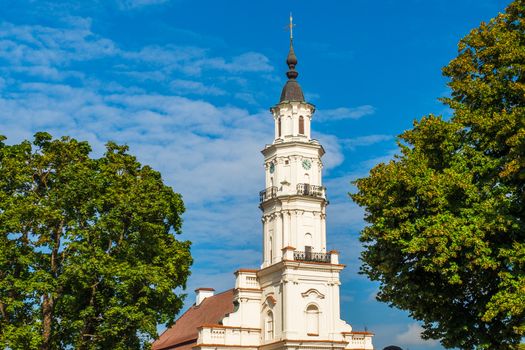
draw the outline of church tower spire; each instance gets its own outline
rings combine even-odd
[[[288,80],[283,88],[281,95],[280,102],[291,101],[298,101],[303,102],[305,101],[303,92],[299,84],[296,79],[299,75],[295,68],[298,62],[294,49],[293,44],[293,27],[294,27],[292,15],[290,13],[290,22],[289,26],[290,32],[290,46],[288,55],[286,61],[289,69],[286,74]]]
[[[324,350],[372,349],[371,336],[363,334],[361,340],[355,339],[350,325],[340,319],[339,284],[339,275],[344,266],[339,264],[339,252],[327,250],[326,221],[326,208],[328,204],[322,178],[322,157],[325,152],[321,144],[311,137],[310,125],[316,108],[305,100],[302,90],[297,81],[298,74],[296,67],[298,61],[293,44],[293,23],[290,15],[290,47],[286,62],[288,69],[286,75],[288,79],[283,88],[280,100],[271,110],[275,124],[275,136],[273,142],[263,149],[266,187],[260,194],[260,207],[262,211],[263,253],[261,268],[257,273],[258,282],[261,288],[262,312],[261,324],[263,332],[261,349],[306,350],[313,346]]]
[[[297,63],[297,58],[294,51],[293,44],[293,27],[294,27],[292,14],[290,12],[290,22],[289,26],[290,34],[290,48],[288,56],[286,62],[289,68],[289,70],[286,75],[290,79],[296,79],[298,75],[299,74],[295,71],[295,67]]]
[[[298,74],[296,70],[297,60],[293,45],[293,23],[290,15],[290,47],[286,62],[289,69],[286,74],[288,78],[282,92],[280,102],[271,109],[275,124],[275,138],[273,144],[266,147],[262,152],[265,157],[266,175],[266,189],[261,192],[261,207],[263,214],[264,248],[262,267],[270,266],[283,260],[286,254],[284,250],[294,247],[298,254],[314,254],[328,262],[331,256],[326,251],[325,213],[327,204],[325,189],[322,185],[322,156],[326,153],[317,140],[312,139],[310,127],[315,108],[312,104],[306,102],[301,88],[296,80]]]

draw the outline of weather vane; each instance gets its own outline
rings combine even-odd
[[[293,24],[293,19],[291,11],[290,13],[290,19],[289,17],[290,21],[289,25],[290,35],[290,40],[293,40],[293,26],[294,28],[295,24]]]

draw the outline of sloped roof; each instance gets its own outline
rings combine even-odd
[[[280,99],[280,102],[289,101],[295,101],[304,102],[305,100],[303,92],[298,82],[294,79],[289,79],[283,88]]]
[[[233,312],[234,307],[233,300],[234,290],[232,289],[226,291],[204,299],[198,306],[192,305],[171,327],[161,334],[159,338],[152,345],[152,350],[161,350],[175,348],[178,350],[188,350],[195,345],[198,335],[198,327],[207,324],[217,324],[223,319],[226,314]]]

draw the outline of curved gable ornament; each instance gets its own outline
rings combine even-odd
[[[266,305],[271,308],[277,303],[277,301],[273,295],[273,293],[267,296],[263,304],[264,305]]]
[[[305,298],[312,296],[316,298],[323,299],[325,298],[325,295],[321,293],[317,290],[313,288],[310,289],[303,293],[300,294]]]

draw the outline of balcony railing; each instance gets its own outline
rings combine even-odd
[[[323,253],[307,251],[294,251],[294,260],[301,261],[322,262],[330,263],[331,261],[331,254],[329,253]]]
[[[277,196],[277,187],[275,186],[271,186],[273,187],[269,187],[262,191],[260,191],[260,201],[261,203]]]
[[[300,183],[298,184],[297,185],[297,194],[300,195],[311,196],[316,197],[320,197],[324,198],[325,196],[325,187],[321,186],[312,185],[305,183]]]

